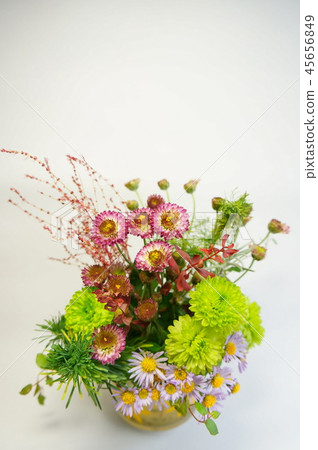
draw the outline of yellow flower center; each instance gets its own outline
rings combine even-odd
[[[131,405],[135,403],[136,399],[134,393],[130,391],[126,391],[121,394],[121,398],[124,404]]]
[[[155,387],[152,391],[151,396],[154,401],[159,401],[160,395],[160,393]]]
[[[217,374],[212,378],[211,383],[214,388],[218,388],[221,387],[224,381],[224,378],[222,377],[218,374]]]
[[[185,382],[181,387],[181,391],[186,394],[188,394],[192,392],[195,388],[195,386],[194,382],[189,383]]]
[[[162,381],[162,379],[156,374],[154,374],[154,381],[158,383]],[[165,374],[166,373],[164,369],[160,369],[160,371],[164,376]]]
[[[183,381],[185,380],[187,376],[187,372],[185,370],[181,369],[176,369],[174,372],[174,378],[177,380]]]
[[[106,236],[107,237],[112,236],[116,230],[116,223],[115,221],[110,219],[107,219],[101,223],[99,227],[100,232]]]
[[[180,215],[174,212],[168,212],[170,211],[163,213],[161,217],[161,224],[163,228],[170,230],[174,229],[177,223]]]
[[[175,393],[177,389],[176,388],[173,384],[170,383],[166,385],[165,388],[166,392],[171,395]]]
[[[92,265],[94,266],[89,267],[88,272],[89,273],[87,273],[89,277],[94,279],[100,277],[98,276],[102,276],[103,272],[105,272],[105,269],[103,267],[96,265]]]
[[[236,352],[236,347],[234,343],[232,342],[228,342],[225,347],[225,351],[230,355],[234,355]]]
[[[105,348],[113,346],[116,342],[116,336],[108,330],[104,330],[97,334],[97,335],[94,341],[94,343],[98,348],[105,349]]]
[[[154,359],[150,357],[145,357],[141,363],[141,367],[144,372],[149,373],[153,372],[156,369],[157,365],[155,359]]]
[[[145,399],[148,398],[149,394],[147,390],[145,389],[141,389],[138,394],[139,394],[139,398],[141,399]]]
[[[202,402],[203,406],[207,408],[209,408],[213,406],[216,402],[216,397],[212,395],[209,394],[205,396]]]
[[[155,265],[155,266],[160,264],[163,260],[165,256],[164,255],[160,250],[153,250],[149,252],[148,257],[150,264]]]
[[[231,391],[234,395],[235,393],[239,392],[240,388],[240,384],[238,383],[236,383],[233,387]]]

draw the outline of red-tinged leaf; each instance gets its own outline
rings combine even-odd
[[[179,246],[175,246],[175,248],[178,254],[190,264],[191,264],[191,259],[189,255],[178,247]]]
[[[178,265],[174,259],[173,257],[170,257],[168,261],[169,266],[176,272],[178,273],[176,274],[180,274],[180,269]]]
[[[210,258],[212,259],[216,262],[221,263],[221,264],[225,262],[224,261],[223,258],[219,255],[215,255],[217,256]]]
[[[197,269],[197,271],[201,276],[205,278],[209,277],[213,277],[216,275],[212,273],[205,269],[199,269],[201,268]]]
[[[193,256],[191,261],[192,265],[200,265],[198,264],[202,263],[202,257],[199,255],[195,255]]]
[[[178,291],[187,291],[191,290],[192,287],[186,282],[185,276],[188,277],[188,275],[185,275],[184,271],[182,271],[178,277],[176,281],[176,286]]]
[[[229,236],[229,234],[225,234],[222,239],[222,247],[225,247],[226,242]]]

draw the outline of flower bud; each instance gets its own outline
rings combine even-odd
[[[135,313],[138,319],[143,320],[141,321],[147,322],[151,321],[155,316],[156,315],[158,310],[158,305],[157,303],[154,299],[150,298],[149,299],[143,300],[138,304],[137,308],[135,308]]]
[[[139,205],[137,201],[135,200],[128,200],[127,202],[126,200],[126,205],[129,210],[132,211],[136,209],[138,209]]]
[[[192,277],[191,282],[194,286],[195,285],[202,281],[202,277],[196,270]]]
[[[252,258],[257,261],[259,261],[265,258],[267,250],[267,249],[261,246],[254,244],[252,245],[250,245],[251,253]]]
[[[219,197],[216,197],[212,198],[212,208],[217,211],[222,207],[225,201],[223,198]]]
[[[245,217],[242,219],[242,223],[244,227],[252,218],[251,216],[250,216],[246,216],[248,217]]]
[[[181,269],[186,266],[186,261],[184,259],[179,253],[175,251],[175,252],[172,253],[172,256],[173,258]]]
[[[162,294],[158,292],[157,293],[153,293],[152,295],[152,299],[159,303],[162,301]]]
[[[162,204],[166,203],[162,196],[158,195],[150,195],[147,200],[147,206],[152,209],[155,209]]]
[[[290,227],[287,225],[275,219],[272,219],[268,225],[268,230],[272,233],[274,234],[279,233],[288,234],[290,231]]]
[[[172,281],[176,280],[176,279],[178,276],[178,274],[173,268],[169,267],[166,270],[167,279],[168,279]]]
[[[191,194],[195,192],[197,184],[198,184],[200,180],[198,179],[194,180],[191,180],[184,184],[184,188],[187,193]]]
[[[139,274],[140,281],[144,284],[148,284],[155,280],[156,278],[156,273],[153,273],[145,271],[140,271]]]
[[[158,185],[161,190],[167,190],[169,188],[170,184],[167,179],[163,179],[157,182]]]
[[[161,288],[160,290],[161,290],[162,295],[168,295],[171,289],[172,285],[170,282],[166,282]]]
[[[126,183],[125,184],[125,188],[126,186],[129,190],[134,191],[138,189],[140,183],[140,179],[138,178],[131,180]]]

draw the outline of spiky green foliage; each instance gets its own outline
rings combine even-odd
[[[49,320],[45,320],[45,324],[36,324],[40,328],[36,331],[40,331],[41,333],[40,337],[37,340],[42,343],[44,340],[48,340],[47,346],[63,339],[63,331],[65,331],[66,322],[64,315],[58,315],[58,316]]]
[[[216,243],[223,236],[225,228],[229,226],[233,227],[234,234],[234,238],[236,238],[238,231],[239,227],[243,224],[244,221],[249,215],[251,213],[253,204],[246,201],[248,194],[246,193],[240,197],[236,200],[233,201],[225,200],[218,211],[217,218],[213,229],[212,236],[212,243]]]
[[[248,311],[247,320],[241,329],[243,335],[248,344],[248,349],[252,348],[255,344],[260,345],[264,336],[265,331],[262,325],[262,321],[260,316],[260,312],[261,308],[256,302],[251,302],[248,306]]]
[[[187,370],[196,374],[205,374],[211,370],[213,365],[216,365],[221,359],[223,355],[223,347],[225,340],[223,333],[215,329],[208,327],[203,327],[201,323],[188,315],[179,316],[179,320],[174,320],[173,325],[168,328],[169,334],[165,342],[166,350],[168,356],[169,362],[176,364],[179,367],[186,366]]]
[[[45,366],[45,370],[58,378],[54,378],[54,383],[58,382],[66,385],[65,391],[65,395],[70,384],[72,385],[66,406],[67,407],[71,400],[73,393],[77,389],[81,395],[81,385],[84,385],[89,395],[97,406],[100,406],[97,394],[98,387],[105,383],[110,389],[114,380],[118,384],[127,382],[127,368],[125,358],[116,362],[116,365],[110,365],[104,366],[99,362],[92,359],[91,350],[90,346],[92,342],[90,337],[79,334],[64,334],[64,339],[62,343],[58,344],[53,344],[46,356]]]
[[[242,324],[247,317],[248,311],[248,299],[242,293],[238,286],[224,278],[220,277],[209,278],[209,277],[203,280],[196,286],[195,290],[189,293],[191,298],[190,303],[190,310],[194,312],[194,318],[202,323],[203,326],[217,327],[227,334],[239,330]]]
[[[80,332],[90,334],[94,331],[95,328],[111,323],[114,313],[105,309],[103,304],[98,301],[94,291],[96,288],[91,287],[89,288],[85,287],[79,291],[75,292],[65,310],[66,327],[75,332]]]

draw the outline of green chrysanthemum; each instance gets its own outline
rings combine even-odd
[[[195,320],[188,315],[185,315],[174,321],[174,324],[168,328],[169,334],[165,342],[165,348],[170,362],[175,364],[179,367],[186,366],[187,370],[194,373],[203,375],[212,370],[212,366],[217,364],[221,359],[223,355],[223,347],[225,339],[222,333],[209,327],[203,327],[200,322]]]
[[[255,302],[253,302],[248,304],[248,311],[247,322],[245,322],[241,329],[243,335],[248,344],[248,348],[252,347],[256,344],[260,344],[264,335],[265,331],[261,324],[262,322],[260,315],[260,306]]]
[[[242,293],[239,287],[224,278],[218,277],[203,279],[196,287],[194,291],[190,292],[190,310],[194,312],[195,319],[201,321],[203,326],[220,327],[224,333],[228,334],[238,330],[242,325],[248,314],[248,299]]]
[[[107,324],[111,323],[114,313],[104,309],[104,305],[98,301],[96,296],[94,293],[95,287],[88,288],[86,287],[81,290],[75,292],[65,310],[66,312],[65,316],[66,322],[66,326],[76,332],[81,332],[89,334],[93,333],[94,329]]]

